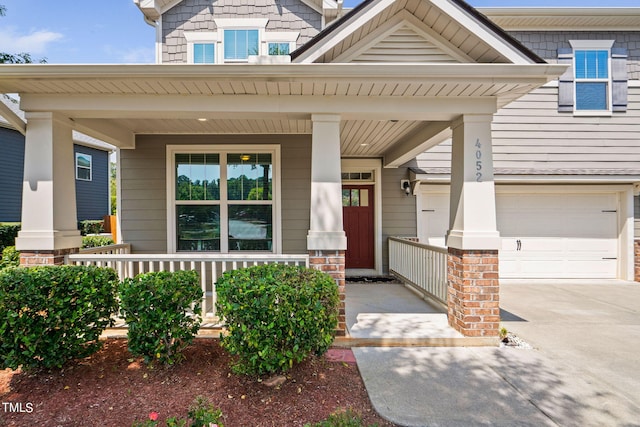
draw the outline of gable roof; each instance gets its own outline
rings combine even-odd
[[[309,42],[291,53],[292,62],[331,62],[343,60],[346,52],[358,45],[362,49],[362,40],[370,36],[381,26],[392,20],[398,21],[407,20],[407,15],[411,15],[413,20],[421,22],[421,28],[431,28],[445,21],[451,23],[454,30],[449,30],[447,35],[436,32],[429,37],[425,37],[425,42],[433,42],[434,38],[442,45],[450,44],[451,50],[457,50],[470,55],[472,62],[544,63],[544,60],[528,49],[482,14],[462,0],[366,0],[323,30]],[[475,44],[467,43],[468,38],[475,38]],[[482,45],[480,49],[476,49],[478,45]]]

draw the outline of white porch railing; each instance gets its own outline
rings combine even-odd
[[[86,254],[99,254],[104,255],[125,254],[129,254],[131,251],[131,244],[113,244],[111,245],[88,248],[79,250],[79,254],[85,255]]]
[[[238,254],[165,254],[91,253],[82,252],[82,253],[67,255],[65,259],[65,264],[82,265],[92,265],[112,268],[118,273],[120,280],[133,277],[138,274],[157,271],[166,271],[195,270],[199,272],[203,296],[202,306],[203,320],[210,319],[216,317],[215,309],[216,297],[215,283],[225,271],[257,265],[275,263],[300,266],[309,266],[309,255],[297,255],[255,254],[250,253]],[[131,247],[121,249],[128,251]]]
[[[440,247],[423,244],[405,238],[389,237],[389,267],[390,273],[413,286],[420,291],[446,305],[447,301],[447,256],[448,252],[446,247]]]

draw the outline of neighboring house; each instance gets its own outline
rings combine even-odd
[[[77,215],[78,220],[102,220],[104,216],[110,214],[109,181],[109,156],[114,147],[75,131],[73,137],[74,142],[73,149],[75,177],[75,187]],[[17,103],[5,97],[2,101],[6,109],[0,112],[0,148],[3,154],[0,158],[0,181],[2,185],[0,189],[0,222],[21,222],[23,187],[26,125],[23,112],[19,110]],[[13,124],[5,117],[12,113],[14,119]],[[22,124],[16,125],[15,120]]]
[[[449,323],[468,336],[497,336],[499,323],[499,271],[506,277],[531,277],[529,271],[546,271],[532,260],[532,249],[540,243],[542,261],[556,277],[579,277],[584,272],[572,260],[553,266],[548,255],[568,258],[576,247],[590,253],[578,262],[593,276],[633,279],[633,193],[640,176],[634,164],[638,131],[632,118],[639,110],[636,33],[640,28],[640,9],[600,9],[592,16],[583,8],[526,19],[534,10],[498,19],[499,11],[485,11],[495,22],[460,0],[367,0],[350,12],[331,0],[266,0],[252,5],[226,0],[134,0],[157,33],[157,65],[61,65],[0,67],[0,92],[18,92],[28,119],[26,145],[39,148],[28,153],[24,168],[27,179],[72,154],[71,130],[77,130],[117,146],[120,191],[118,203],[121,239],[137,254],[168,254],[183,263],[200,255],[249,261],[269,253],[274,258],[303,253],[311,264],[333,275],[343,294],[345,274],[386,274],[389,270],[389,236],[408,236],[447,246]],[[23,205],[23,229],[17,241],[24,262],[57,262],[80,242],[68,208],[72,200],[58,192],[74,178],[65,168],[46,172],[53,187],[34,188],[23,197],[28,206],[43,205],[43,213],[32,216]],[[399,258],[417,262],[421,270],[426,259],[407,249]],[[571,56],[583,59],[584,66],[570,70]],[[594,256],[598,256],[601,270],[592,267]],[[605,139],[606,156],[596,142]],[[603,29],[583,31],[588,23]],[[619,24],[624,31],[604,33]],[[630,73],[623,78],[623,61]],[[564,35],[558,27],[576,32]]]

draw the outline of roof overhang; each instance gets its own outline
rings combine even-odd
[[[19,93],[21,109],[28,113],[56,112],[72,120],[78,131],[122,148],[135,146],[135,134],[292,133],[310,133],[310,114],[340,114],[344,124],[345,144],[353,144],[344,152],[367,156],[390,156],[389,165],[396,165],[410,149],[414,151],[432,134],[440,132],[440,127],[432,122],[449,122],[462,114],[494,114],[499,107],[558,77],[567,67],[563,65],[541,64],[518,65],[510,64],[348,64],[288,64],[196,65],[178,64],[100,65],[58,65],[48,64],[0,65],[0,93]],[[372,140],[386,138],[377,145],[361,139],[366,137]],[[393,146],[401,148],[402,153],[393,150]]]
[[[507,31],[560,31],[640,31],[640,7],[627,7],[610,8],[602,7],[573,7],[569,8],[555,7],[534,8],[528,7],[518,7],[488,8],[478,8],[478,11],[485,15],[492,21]]]

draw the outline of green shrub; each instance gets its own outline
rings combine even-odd
[[[236,373],[257,374],[284,372],[294,364],[303,360],[313,353],[323,354],[332,343],[338,320],[339,294],[335,281],[328,274],[312,269],[274,264],[270,264],[225,272],[217,283],[217,311],[225,321],[228,332],[227,336],[221,336],[221,344],[230,353],[240,358],[234,368]]]
[[[91,234],[97,234],[104,233],[104,224],[103,220],[84,220],[78,222],[78,228],[83,236]]]
[[[113,239],[107,236],[82,236],[82,248],[91,248],[105,246],[114,244]]]
[[[0,225],[0,252],[6,247],[15,245],[15,240],[21,228],[20,223],[5,223]]]
[[[7,246],[2,250],[2,254],[0,260],[0,270],[10,267],[18,267],[20,264],[20,252],[16,250],[15,246]]]
[[[197,272],[193,271],[179,271],[174,273],[166,272],[156,272],[141,274],[132,279],[125,280],[120,287],[121,313],[128,325],[128,344],[130,352],[137,356],[143,356],[146,363],[150,363],[154,360],[164,364],[171,365],[181,360],[183,351],[192,341],[199,329],[202,293]]]
[[[109,317],[117,311],[116,291],[118,280],[115,272],[110,269],[87,266],[43,266],[31,268],[11,268],[0,271],[0,369],[9,368],[15,369],[22,365],[25,370],[44,368],[60,367],[69,360],[88,356],[98,350],[100,346],[98,339],[103,330],[113,322]]]

